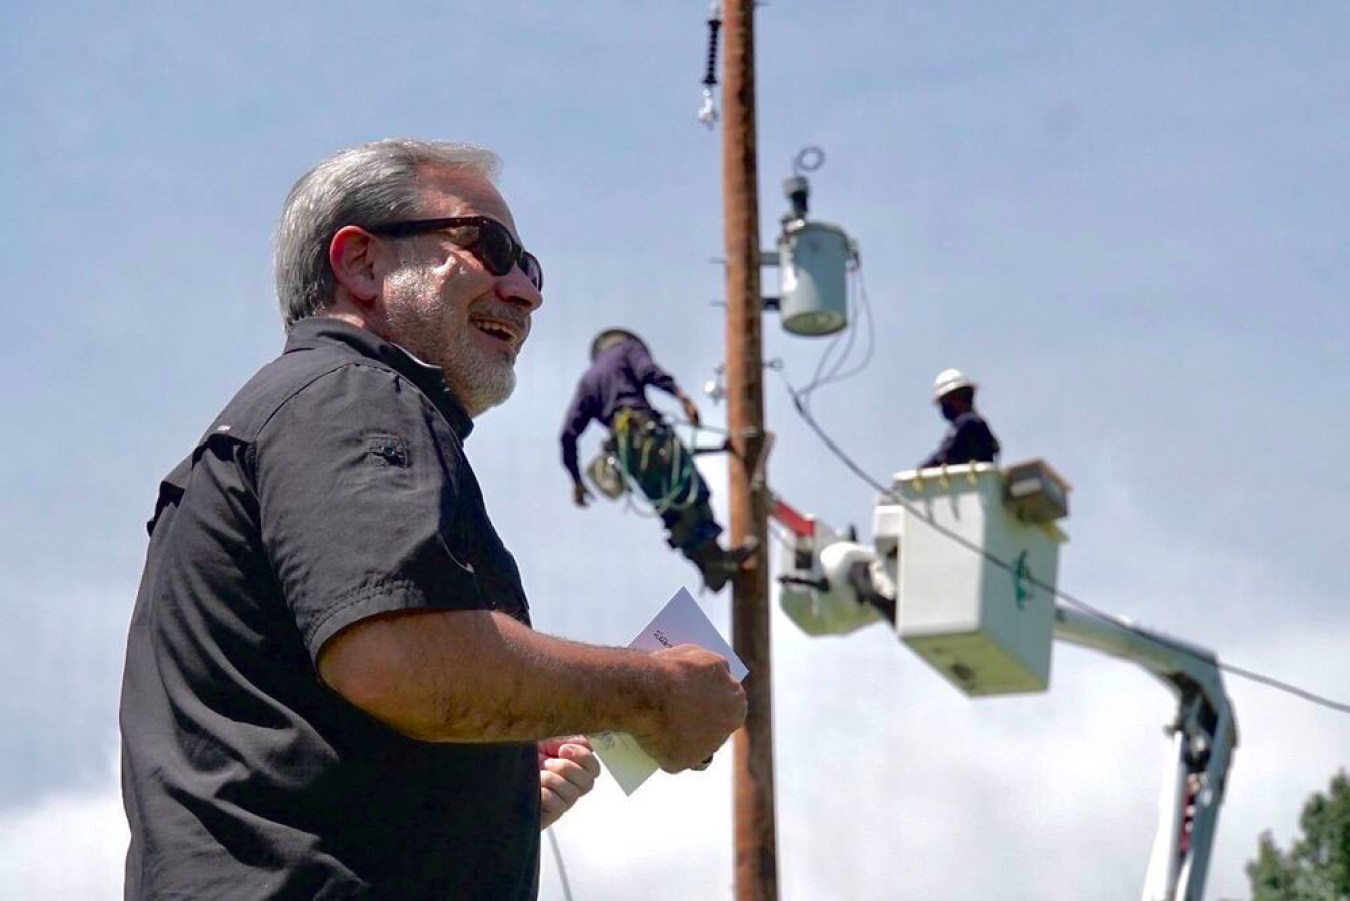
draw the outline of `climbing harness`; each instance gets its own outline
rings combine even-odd
[[[652,471],[653,457],[663,458],[668,466],[668,474],[661,475],[657,484],[665,489],[658,497],[649,497],[653,511],[659,515],[671,511],[682,511],[692,506],[698,499],[699,480],[692,459],[674,433],[665,423],[625,407],[617,413],[611,426],[617,466],[630,482],[642,488],[643,475]]]
[[[733,453],[732,433],[724,429],[677,419],[669,421],[624,407],[616,414],[610,426],[611,436],[586,467],[586,473],[597,490],[611,500],[624,499],[625,509],[645,518],[658,517],[668,512],[680,512],[694,506],[699,500],[699,481],[693,457],[718,453]],[[642,474],[649,472],[653,455],[666,462],[665,471],[659,478],[657,498],[649,498],[643,486]],[[687,449],[674,432],[673,426],[687,426],[694,433]],[[721,442],[709,445],[699,445],[698,438],[700,431],[722,436]],[[769,450],[766,446],[761,452],[759,465],[755,468],[756,480],[762,482],[763,460]],[[649,499],[651,511],[644,511],[634,498],[639,495]]]

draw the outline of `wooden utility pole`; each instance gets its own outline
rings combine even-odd
[[[750,670],[745,684],[749,703],[746,724],[734,737],[735,901],[778,901],[775,796],[773,763],[767,521],[768,505],[761,455],[765,453],[757,164],[753,22],[755,0],[724,0],[723,157],[727,290],[727,338],[726,367],[728,415],[733,451],[730,460],[730,528],[733,543],[755,535],[761,544],[752,569],[740,573],[733,582],[733,649]]]

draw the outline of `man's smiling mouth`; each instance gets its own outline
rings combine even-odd
[[[483,316],[472,316],[469,323],[482,332],[508,344],[514,349],[519,349],[528,331],[519,324],[496,318]]]

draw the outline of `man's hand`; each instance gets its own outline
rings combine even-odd
[[[726,660],[721,656],[693,645],[681,645],[652,653],[652,659],[660,665],[666,690],[657,725],[646,733],[635,736],[644,750],[669,773],[698,767],[706,761],[745,720],[746,698],[742,686],[732,677]]]
[[[600,764],[591,747],[589,740],[582,735],[544,740],[538,743],[541,796],[541,830],[549,827],[574,805],[579,798],[590,791],[601,771]]]
[[[699,411],[693,400],[686,394],[682,393],[677,397],[690,424],[696,426],[700,425],[701,420]]]
[[[583,508],[587,507],[589,502],[593,499],[593,495],[582,482],[578,481],[573,484],[573,501],[576,506]]]

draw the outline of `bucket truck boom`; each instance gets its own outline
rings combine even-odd
[[[1237,739],[1236,720],[1213,652],[1108,615],[1085,611],[1057,602],[1055,586],[1059,549],[1068,539],[1055,523],[1066,516],[1068,485],[1041,460],[1004,468],[982,463],[897,473],[891,491],[876,502],[870,546],[841,535],[820,519],[800,513],[776,498],[772,515],[794,535],[780,568],[780,606],[810,636],[843,635],[877,622],[890,622],[900,639],[966,695],[981,696],[1046,690],[1049,685],[1051,644],[1056,639],[1131,662],[1160,680],[1175,695],[1178,712],[1167,728],[1171,744],[1160,801],[1159,822],[1143,886],[1142,901],[1201,901],[1220,808]]]

